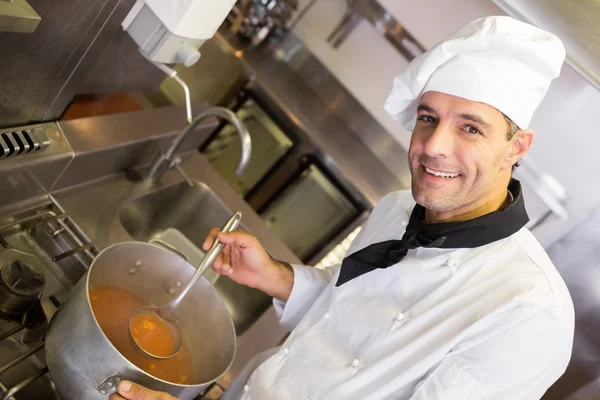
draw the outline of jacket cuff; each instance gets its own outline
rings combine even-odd
[[[294,329],[305,315],[328,284],[331,278],[331,274],[313,267],[301,265],[292,265],[294,276],[294,282],[291,294],[286,303],[274,298],[274,308],[281,324],[290,331]]]

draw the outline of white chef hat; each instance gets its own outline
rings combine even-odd
[[[553,34],[507,16],[492,16],[476,20],[455,32],[427,52],[414,59],[402,73],[395,77],[392,89],[383,106],[388,113],[410,131],[415,128],[417,108],[422,94],[432,90],[491,105],[509,117],[522,129],[528,128],[533,115],[546,93],[552,80],[559,75],[565,56],[565,49],[560,39]]]

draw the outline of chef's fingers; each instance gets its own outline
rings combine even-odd
[[[220,241],[226,244],[230,244],[242,250],[242,249],[261,247],[260,242],[252,235],[240,229],[234,231],[226,233],[222,232],[218,232],[217,237]]]
[[[207,237],[204,242],[202,246],[203,250],[208,251],[213,244],[214,240],[218,232],[220,232],[221,228],[219,227],[213,227],[209,232]]]
[[[229,252],[225,253],[222,253],[223,269],[231,269],[231,256]]]
[[[109,398],[109,400],[122,400],[126,399],[124,398],[117,393],[112,394]]]
[[[132,382],[124,380],[120,382],[118,388],[118,392],[124,399],[131,400],[176,400],[174,397],[166,393],[154,391]]]
[[[228,251],[227,253],[223,252],[219,257],[213,264],[213,270],[218,273],[221,274],[230,274],[234,271],[231,265],[231,257]]]
[[[228,252],[223,251],[217,258],[216,258],[212,265],[213,270],[218,273],[223,274],[227,273],[228,271],[228,264],[229,262],[227,257],[226,259]]]
[[[261,247],[260,242],[252,235],[240,229],[236,229],[235,231],[226,233],[221,232],[221,228],[215,227],[210,230],[209,233],[202,246],[203,250],[208,251],[213,244],[216,237],[221,241],[221,242],[235,246],[242,249],[246,248]]]

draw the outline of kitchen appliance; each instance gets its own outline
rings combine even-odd
[[[165,391],[183,400],[194,398],[219,377],[229,368],[235,354],[236,340],[233,322],[221,297],[206,279],[199,279],[179,305],[178,320],[191,353],[203,355],[193,359],[194,376],[188,379],[194,384],[181,384],[169,383],[148,374],[130,362],[117,351],[100,328],[92,310],[88,293],[90,288],[96,286],[113,286],[125,288],[154,304],[166,304],[182,289],[182,282],[190,280],[196,269],[174,253],[154,245],[138,242],[127,242],[108,247],[97,256],[84,279],[80,280],[52,320],[46,338],[46,359],[55,385],[65,399],[105,400],[121,379],[130,379],[155,390]]]
[[[253,154],[245,174],[238,177],[231,174],[240,151],[240,141],[227,125],[221,125],[202,146],[201,150],[213,165],[259,214],[266,223],[300,259],[307,263],[314,264],[365,220],[370,208],[369,203],[343,177],[329,159],[296,124],[293,116],[283,111],[277,103],[253,82],[248,82],[231,99],[223,101],[247,127],[253,143]]]
[[[153,62],[168,64],[180,62],[187,66],[191,66],[200,59],[198,49],[204,42],[212,37],[225,19],[237,0],[137,0],[122,24],[123,29],[132,37],[144,55]]]

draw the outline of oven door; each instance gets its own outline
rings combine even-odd
[[[335,241],[334,239],[356,226],[362,218],[364,209],[352,200],[334,178],[328,175],[323,167],[313,158],[299,172],[290,182],[259,211],[260,216],[275,234],[304,262],[310,263],[316,261],[319,255]]]

